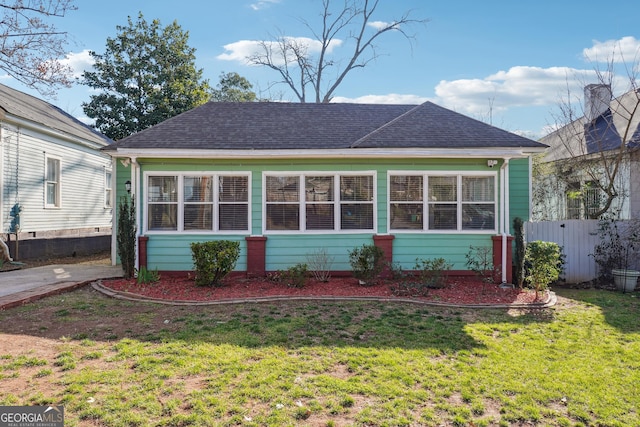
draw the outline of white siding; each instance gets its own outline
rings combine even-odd
[[[111,209],[104,208],[104,170],[111,167],[110,158],[96,149],[24,128],[19,129],[5,123],[2,130],[2,138],[4,161],[2,232],[7,232],[10,222],[9,211],[17,200],[22,205],[21,222],[21,232],[27,233],[31,232],[111,227]],[[45,156],[54,156],[61,160],[61,208],[45,208]]]

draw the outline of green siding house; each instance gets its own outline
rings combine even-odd
[[[543,151],[547,146],[486,124],[428,102],[420,105],[324,104],[264,103],[208,103],[105,147],[114,160],[118,197],[133,197],[138,212],[138,265],[162,271],[193,271],[190,242],[221,239],[239,241],[242,249],[237,271],[260,275],[306,261],[310,254],[325,249],[333,258],[332,271],[349,272],[348,252],[364,244],[381,245],[388,260],[405,269],[412,269],[418,259],[444,257],[462,274],[465,269],[465,255],[472,245],[493,247],[495,264],[502,267],[502,281],[511,280],[510,224],[515,216],[528,219],[530,208],[530,155]],[[132,183],[130,196],[125,189],[126,181]]]

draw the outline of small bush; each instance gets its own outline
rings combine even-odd
[[[542,290],[547,289],[550,284],[558,279],[562,268],[562,258],[561,249],[559,245],[553,242],[534,241],[527,244],[525,255],[525,259],[529,265],[526,279],[530,285],[534,287],[536,293]]]
[[[283,279],[287,284],[288,286],[296,288],[302,288],[305,286],[308,275],[308,268],[307,264],[301,263],[295,265],[288,268],[282,275]]]
[[[379,278],[385,265],[384,260],[384,251],[380,248],[374,245],[368,245],[364,244],[361,248],[356,248],[349,252],[349,262],[352,270],[353,276],[359,280],[364,285],[373,285]]]
[[[416,259],[416,263],[414,268],[418,271],[418,276],[420,283],[429,288],[444,288],[446,284],[446,271],[450,270],[453,266],[453,265],[449,263],[443,258],[436,258],[434,259]]]
[[[315,279],[322,282],[328,282],[331,276],[331,268],[334,258],[330,256],[325,248],[321,248],[311,253],[306,256],[309,268]]]
[[[160,275],[157,269],[153,270],[148,270],[144,265],[138,270],[137,277],[137,284],[144,284],[153,283],[159,281]]]
[[[222,286],[221,280],[235,268],[240,252],[240,246],[239,242],[222,240],[220,241],[210,241],[199,243],[194,242],[190,245],[194,262],[196,273],[195,281],[198,286]]]

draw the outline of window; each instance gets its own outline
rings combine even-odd
[[[148,230],[191,231],[205,232],[220,231],[249,231],[249,175],[188,175],[157,176],[148,176],[147,186]]]
[[[431,231],[496,230],[496,201],[495,174],[487,175],[468,175],[464,174],[434,175],[389,173],[389,230],[418,230]]]
[[[112,202],[113,198],[112,193],[112,172],[109,170],[105,170],[105,194],[104,207],[107,208],[112,208],[113,203]]]
[[[52,207],[57,208],[61,206],[61,162],[59,158],[50,157],[46,157],[45,172],[45,207]]]
[[[309,231],[332,230],[374,230],[374,174],[360,175],[311,173],[306,175],[288,174],[266,174],[264,187],[265,213],[265,230],[270,231]]]
[[[576,182],[569,182],[565,193],[567,213],[566,214],[567,219],[592,219],[596,217],[596,213],[601,209],[601,191],[596,181],[589,181],[584,183]]]

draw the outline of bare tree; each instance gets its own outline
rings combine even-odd
[[[60,61],[66,54],[65,46],[67,41],[67,33],[58,30],[54,25],[46,21],[51,18],[60,18],[65,16],[67,12],[76,9],[72,0],[15,0],[11,1],[0,1],[0,68],[20,82],[30,87],[37,89],[41,94],[49,96],[54,95],[56,87],[71,85],[71,68]]]
[[[414,37],[406,31],[411,24],[425,24],[428,20],[411,18],[411,11],[407,11],[398,19],[391,22],[374,21],[373,16],[379,5],[379,0],[345,0],[341,10],[333,12],[331,0],[322,0],[321,24],[317,29],[307,21],[301,20],[310,31],[314,38],[295,38],[282,35],[275,37],[276,41],[264,41],[260,43],[260,51],[247,58],[250,64],[265,66],[279,73],[281,82],[289,86],[301,103],[307,101],[308,87],[312,90],[316,103],[326,103],[330,101],[335,91],[352,70],[366,67],[380,55],[375,43],[384,34],[397,32],[411,42]],[[334,59],[330,52],[342,43],[345,39],[352,44],[349,56],[341,60]]]
[[[571,92],[568,84],[565,97],[559,104],[558,113],[554,115],[556,131],[540,140],[551,146],[539,164],[534,167],[534,174],[538,174],[538,182],[546,175],[546,179],[534,192],[534,199],[543,204],[545,198],[549,201],[549,194],[565,194],[570,205],[573,199],[574,209],[581,209],[582,213],[579,217],[593,219],[599,218],[606,214],[617,215],[629,193],[628,187],[632,172],[631,163],[633,154],[640,145],[638,129],[640,122],[640,95],[637,82],[637,64],[626,68],[626,78],[614,71],[614,60],[609,60],[605,71],[595,69],[597,83],[584,85],[584,102],[576,102],[577,97]],[[623,95],[614,97],[615,92]],[[620,90],[619,85],[625,86]]]

